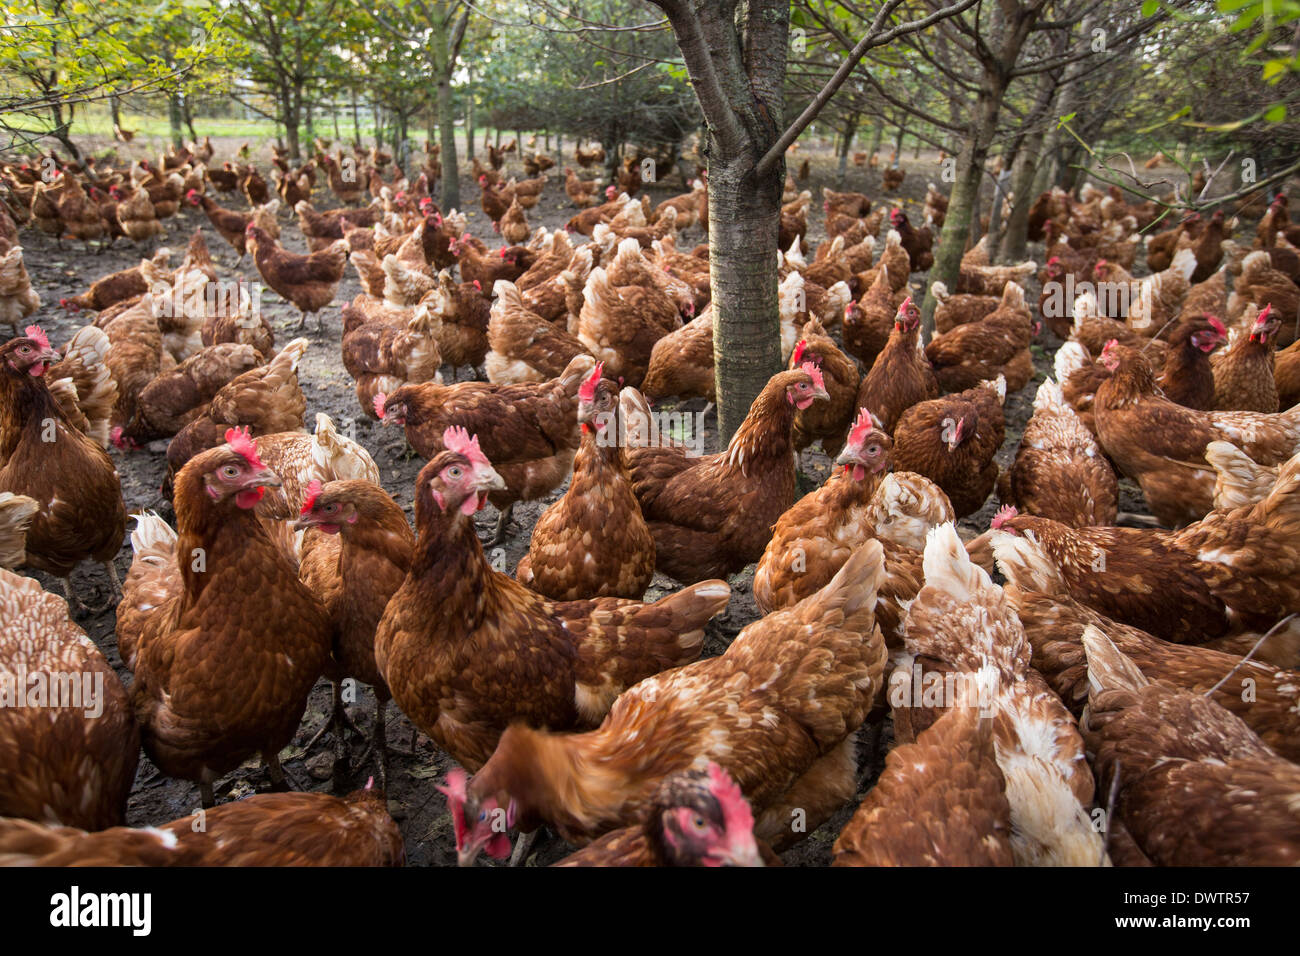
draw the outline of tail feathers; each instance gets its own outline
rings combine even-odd
[[[982,592],[992,588],[992,582],[987,572],[973,563],[953,524],[946,523],[931,530],[927,538],[923,559],[923,568],[927,588],[936,588],[946,593],[960,604],[974,603]]]
[[[730,600],[731,591],[728,584],[721,580],[706,580],[664,597],[648,607],[655,609],[649,613],[656,617],[666,611],[671,615],[673,637],[659,650],[665,667],[678,666],[696,660],[702,649],[705,634],[704,627],[707,622],[725,610]]]
[[[1191,277],[1195,271],[1197,266],[1194,249],[1184,248],[1175,255],[1170,267],[1176,273],[1181,274],[1184,280],[1190,281]]]
[[[1092,359],[1086,347],[1081,343],[1074,341],[1066,341],[1058,351],[1054,359],[1054,369],[1057,382],[1062,384],[1066,383],[1073,372],[1091,364]]]
[[[1113,689],[1124,689],[1136,691],[1150,684],[1139,668],[1111,642],[1109,638],[1093,625],[1089,625],[1083,630],[1082,641],[1087,658],[1090,695]]]
[[[1273,486],[1278,474],[1277,469],[1258,464],[1236,446],[1228,442],[1214,441],[1207,445],[1205,453],[1206,460],[1215,468],[1216,476],[1214,503],[1216,509],[1229,510],[1256,502],[1267,496]]]
[[[644,447],[649,443],[649,424],[651,420],[651,410],[648,402],[639,390],[629,386],[622,389],[619,396],[620,418],[626,431],[626,439],[625,446],[630,449]]]
[[[105,332],[94,326],[87,326],[78,330],[65,348],[64,357],[56,368],[50,384],[67,379],[74,388],[76,404],[86,420],[90,437],[106,448],[109,441],[109,427],[111,415],[118,396],[118,387],[106,363],[111,344]]]
[[[133,516],[137,522],[136,528],[131,532],[131,544],[136,559],[165,558],[169,560],[174,554],[178,535],[156,512],[147,511]]]
[[[377,465],[367,450],[354,440],[338,434],[331,418],[322,412],[316,415],[316,427],[311,446],[316,475],[323,483],[334,480],[361,479],[380,484],[380,474]]]
[[[1036,413],[1040,411],[1062,413],[1068,411],[1073,412],[1066,403],[1061,386],[1055,381],[1047,377],[1040,385],[1036,393],[1033,406]]]
[[[3,491],[0,495],[0,567],[7,568],[19,567],[26,562],[25,543],[27,532],[34,517],[40,509],[38,503],[32,498]]]
[[[872,539],[856,549],[832,579],[822,588],[799,603],[795,610],[800,619],[806,621],[820,620],[838,608],[847,619],[862,610],[874,610],[879,589],[883,586],[886,576],[883,548],[879,541]]]

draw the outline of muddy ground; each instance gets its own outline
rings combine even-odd
[[[158,243],[138,248],[123,240],[102,254],[69,241],[61,247],[31,227],[21,233],[27,265],[43,305],[34,319],[46,329],[57,348],[88,320],[59,308],[59,298],[80,293],[96,278],[134,264],[164,242],[174,250],[177,265],[193,229],[202,228],[220,275],[259,280],[250,259],[236,269],[236,256],[199,210],[189,206],[164,223],[167,233]],[[378,462],[384,487],[411,513],[413,481],[424,461],[402,459],[403,437],[362,415],[340,357],[340,306],[362,290],[350,265],[333,305],[320,313],[324,328],[316,332],[314,318],[305,334],[312,343],[299,369],[310,428],[316,413],[327,412],[341,428],[355,427],[354,435]],[[432,785],[453,765],[449,758],[412,726],[394,705],[389,712],[388,737],[392,748],[388,793],[390,811],[403,830],[410,865],[455,865],[454,841],[445,801]],[[328,730],[308,753],[303,746],[329,718],[330,686],[323,680],[314,688],[297,737],[280,756],[294,788],[342,793],[364,786],[376,770],[373,754],[359,762],[367,741],[347,733],[350,761],[340,764],[331,781],[336,741]],[[186,815],[200,806],[197,786],[162,776],[143,755],[126,820],[132,826],[153,825]],[[109,449],[120,474],[128,513],[160,508],[170,520],[169,505],[158,492],[165,472],[165,455],[144,450],[126,453]],[[903,158],[908,174],[899,195],[884,197],[878,171],[850,166],[843,186],[915,209],[912,221],[920,223],[927,178],[938,179],[938,157]],[[704,655],[721,654],[740,630],[759,616],[750,589],[752,568],[732,578],[733,596],[726,614],[710,624]],[[1050,372],[1050,355],[1060,343],[1053,338],[1034,350],[1039,375],[1022,392],[1008,396],[1006,442],[997,459],[1008,467],[1031,410],[1037,382]],[[856,801],[783,856],[787,865],[827,866],[833,841],[856,808]],[[530,531],[542,511],[563,493],[563,487],[542,501],[518,504],[505,553],[508,574],[527,550]],[[880,771],[893,733],[887,724],[862,731],[860,793],[866,793]],[[809,238],[821,240],[820,187],[840,188],[836,162],[826,153],[812,156],[812,175],[799,186],[814,191]],[[528,218],[532,226],[560,227],[575,212],[564,195],[562,177],[553,180]],[[216,795],[223,801],[270,789],[270,780],[256,759],[219,781]],[[118,656],[112,609],[79,620],[128,685],[132,678]],[[262,303],[281,346],[296,335],[297,310],[265,288]],[[101,568],[86,563],[74,575],[74,584],[86,604],[102,604],[108,597],[108,577]],[[811,489],[828,475],[829,462],[817,447],[804,454],[802,486]],[[572,849],[553,834],[542,835],[528,865],[547,865]],[[368,734],[374,715],[374,697],[363,686],[349,712]],[[493,246],[501,244],[476,202],[469,213],[469,230]],[[986,530],[997,505],[995,495],[980,512],[960,522],[973,531]],[[295,218],[285,217],[282,241],[290,250],[306,251]],[[1122,510],[1143,511],[1142,499],[1130,482],[1123,482]],[[675,178],[648,189],[655,203],[683,191]],[[717,451],[716,419],[711,412],[706,420],[706,451]],[[489,537],[497,516],[490,507],[477,518],[483,539]],[[124,579],[131,563],[130,543],[125,541],[116,561],[119,576]],[[646,599],[655,599],[676,586],[658,574]],[[318,210],[337,206],[326,186],[313,197]],[[678,246],[688,249],[704,238],[697,226],[684,234]],[[216,163],[225,160],[237,144],[217,143]],[[221,205],[243,209],[243,199],[217,195]],[[478,188],[465,178],[461,196],[478,198]],[[58,594],[59,581],[31,571]],[[703,401],[683,403],[682,410],[699,411]],[[1034,280],[1026,296],[1035,303],[1039,292]],[[923,275],[913,274],[912,286],[923,289]],[[513,157],[506,172],[522,175]],[[789,164],[796,169],[807,150]]]

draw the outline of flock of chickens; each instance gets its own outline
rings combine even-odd
[[[948,201],[931,186],[916,226],[902,208],[823,188],[824,242],[808,243],[810,195],[789,178],[781,220],[779,319],[786,369],[770,379],[725,449],[700,457],[656,424],[655,402],[715,398],[708,246],[677,247],[683,230],[707,227],[707,177],[656,207],[640,192],[639,156],[625,158],[608,187],[565,169],[565,193],[578,211],[562,230],[531,229],[526,218],[547,188],[549,156],[524,157],[524,180],[501,174],[513,142],[474,165],[483,209],[506,244],[493,248],[429,195],[441,172],[434,146],[411,177],[380,152],[317,151],[296,169],[273,147],[275,197],[244,151],[218,169],[208,142],[123,168],[91,162],[0,168],[14,217],[59,239],[148,241],[188,204],[303,317],[330,308],[350,262],[364,291],[342,307],[341,363],[355,384],[358,412],[400,429],[421,460],[412,528],[368,451],[321,413],[309,434],[299,369],[308,338],[278,344],[252,285],[218,272],[200,228],[176,267],[167,248],[59,303],[95,317],[56,349],[40,326],[14,218],[0,213],[0,316],[15,332],[0,350],[0,788],[0,863],[398,865],[404,840],[386,805],[389,700],[461,767],[442,781],[461,861],[526,854],[543,826],[579,848],[560,865],[762,865],[821,826],[859,793],[858,732],[891,718],[895,743],[879,778],[834,843],[835,865],[1148,865],[1296,863],[1300,847],[1300,396],[1300,235],[1283,196],[1174,220],[1115,191],[1046,192],[1031,209],[1030,239],[1046,243],[1045,264],[995,265],[986,238],[966,252],[955,289],[934,285],[936,335],[923,343],[916,274],[929,270]],[[213,784],[259,753],[277,790],[288,786],[278,756],[299,730],[310,691],[322,676],[334,684],[334,736],[343,740],[346,685],[366,683],[377,699],[369,750],[379,783],[349,796],[279,791],[217,805]],[[154,511],[131,516],[132,567],[112,600],[128,688],[71,616],[83,606],[70,576],[87,559],[112,565],[129,526],[113,454],[165,453],[174,526]],[[197,784],[204,810],[146,830],[122,826],[142,747],[162,774]],[[490,502],[500,515],[493,544],[508,535],[513,504],[548,497],[568,485],[536,524],[513,577],[488,560],[473,517]],[[1007,396],[1032,384],[1043,331],[1062,339],[1009,468],[999,469]],[[720,656],[701,659],[707,628],[732,600],[727,579],[749,567],[760,613]],[[816,443],[835,461],[832,477],[798,498],[798,456]],[[58,685],[102,687],[95,714],[54,700]],[[1134,480],[1154,518],[1120,513],[1120,476]],[[12,570],[25,566],[63,579],[67,602]],[[310,251],[296,254],[279,242],[289,208]],[[682,586],[651,604],[643,601],[656,570]],[[987,528],[960,527],[995,495],[1002,506]],[[326,185],[342,205],[320,212],[311,203]],[[1251,246],[1230,237],[1248,219],[1258,222]],[[603,164],[604,151],[577,150],[580,168]]]

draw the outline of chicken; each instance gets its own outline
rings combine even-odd
[[[936,332],[940,334],[946,333],[957,326],[977,322],[997,309],[1001,301],[1000,297],[979,295],[955,295],[950,293],[943,282],[933,282],[931,289],[937,303],[934,315]],[[1067,337],[1068,331],[1056,333],[1062,338]],[[1047,315],[1040,303],[1040,313]],[[1057,326],[1053,326],[1054,333]]]
[[[308,346],[307,339],[300,338],[292,341],[267,364],[237,375],[215,393],[205,409],[182,428],[167,446],[168,475],[174,477],[188,461],[201,451],[221,444],[224,435],[230,427],[247,427],[256,435],[298,430],[303,427],[307,402],[298,383],[297,367]]]
[[[856,791],[855,736],[879,687],[887,654],[871,613],[883,567],[879,544],[870,541],[854,554],[826,587],[793,607],[767,616],[747,626],[723,654],[642,681],[619,698],[597,730],[578,734],[553,734],[517,723],[506,731],[491,758],[450,801],[454,813],[474,823],[458,836],[457,849],[461,863],[472,861],[494,833],[482,823],[500,808],[513,807],[512,820],[525,833],[546,822],[570,842],[585,843],[644,818],[666,777],[715,762],[740,786],[756,815],[755,835],[777,848],[798,838],[791,819],[802,820],[810,833]],[[582,768],[601,766],[599,776]]]
[[[257,439],[259,457],[280,479],[281,485],[268,488],[257,507],[259,516],[280,522],[298,519],[308,498],[312,482],[326,483],[336,481],[361,480],[379,484],[379,470],[370,454],[357,442],[338,432],[328,415],[317,413],[314,434],[297,431],[268,434]]]
[[[0,863],[48,866],[386,866],[401,866],[405,858],[401,831],[388,814],[382,792],[366,789],[341,798],[323,793],[258,794],[156,827],[136,829],[117,827],[91,834],[71,827],[44,827],[15,820],[0,820]]]
[[[426,303],[415,308],[409,321],[399,324],[377,321],[366,322],[346,332],[341,344],[344,369],[354,380],[357,400],[364,414],[376,419],[375,396],[382,393],[390,393],[404,385],[440,381],[438,373],[442,360],[437,341],[437,334],[442,320]]]
[[[1239,719],[1202,695],[1151,681],[1099,630],[1089,627],[1082,639],[1089,665],[1089,706],[1081,726],[1102,787],[1117,789],[1116,813],[1145,855],[1156,865],[1293,865],[1300,856],[1300,817],[1296,809],[1300,768],[1268,747]]]
[[[681,327],[679,311],[667,295],[654,286],[634,285],[615,287],[606,269],[596,268],[592,272],[583,291],[583,302],[576,329],[577,337],[592,355],[604,363],[611,377],[622,379],[632,387],[639,387],[644,379],[654,344],[665,335]],[[630,249],[640,250],[635,240],[625,240]]]
[[[1214,315],[1186,313],[1171,333],[1169,347],[1165,353],[1158,385],[1167,398],[1183,406],[1200,410],[1211,410],[1215,403],[1215,383],[1210,354],[1227,339],[1227,330]],[[1147,352],[1154,364],[1157,357]]]
[[[514,501],[535,500],[556,489],[568,476],[580,439],[576,418],[579,387],[597,363],[590,356],[580,355],[571,360],[559,377],[543,382],[500,386],[472,381],[448,386],[431,383],[403,386],[390,395],[377,394],[375,407],[385,425],[402,425],[413,449],[428,461],[445,451],[442,442],[448,426],[457,425],[478,435],[495,457],[495,467],[504,479],[505,487],[491,491],[489,499],[501,512],[493,544],[504,540]]]
[[[954,291],[960,294],[993,295],[1001,296],[1004,292],[1007,284],[1013,282],[1023,287],[1028,279],[1036,273],[1037,265],[1031,259],[1019,264],[1004,266],[963,266],[960,271],[958,280]]]
[[[75,312],[84,309],[101,312],[116,304],[136,298],[151,290],[141,266],[116,272],[95,281],[84,294],[59,300],[60,306]],[[165,268],[171,254],[170,249],[163,247],[156,251],[152,260],[145,260],[141,262],[151,261],[153,265],[161,269]]]
[[[940,689],[940,707],[979,705],[981,714],[991,717],[997,763],[1005,779],[1005,793],[1010,809],[1010,845],[1017,865],[1106,865],[1105,845],[1088,814],[1094,795],[1094,782],[1075,720],[1030,663],[1031,648],[1010,601],[982,569],[972,564],[953,524],[932,530],[924,554],[925,585],[907,611],[906,656],[890,677],[889,693],[899,740],[911,741],[923,733],[935,701],[920,686]]]
[[[464,767],[475,771],[491,756],[499,736],[511,723],[566,729],[595,726],[624,689],[661,670],[686,664],[700,656],[706,622],[726,606],[730,591],[724,581],[709,581],[668,596],[653,605],[611,598],[553,603],[491,568],[474,531],[473,514],[486,503],[488,492],[505,485],[475,441],[462,428],[450,427],[442,438],[443,449],[422,470],[416,485],[417,544],[409,574],[386,608],[375,637],[376,662],[404,713]]]
[[[906,174],[904,170],[898,167],[886,167],[882,173],[882,187],[885,192],[892,192],[898,190],[901,186]]]
[[[31,325],[24,336],[9,340],[0,350],[0,491],[27,496],[42,504],[39,512],[34,516],[27,535],[25,565],[61,577],[68,602],[78,609],[85,607],[71,585],[71,571],[88,557],[104,565],[115,591],[118,578],[112,564],[125,535],[125,510],[119,477],[109,456],[96,441],[73,426],[49,390],[44,375],[59,357],[40,328]]]
[[[358,174],[356,158],[350,157],[342,157],[341,162],[328,154],[321,154],[317,159],[325,168],[330,188],[342,203],[357,203],[364,197],[365,185]]]
[[[530,234],[530,226],[516,196],[512,201],[504,215],[500,219],[497,229],[507,243],[514,244],[522,243],[527,240]]]
[[[371,744],[378,757],[381,781],[387,780],[386,711],[391,694],[375,663],[375,632],[390,598],[401,586],[410,569],[415,539],[401,508],[374,480],[355,479],[310,482],[295,528],[312,531],[304,537],[299,577],[312,593],[320,595],[332,632],[332,659],[326,671],[334,683],[336,719],[342,704],[340,683],[347,677],[372,686],[376,699],[376,719]],[[341,720],[333,720],[337,740],[342,741]]]
[[[565,167],[565,190],[566,194],[576,207],[584,209],[595,205],[599,189],[599,181],[584,181],[579,178],[570,167]]]
[[[901,470],[917,472],[937,484],[948,497],[957,519],[980,510],[995,486],[999,469],[993,458],[1005,438],[1005,421],[1002,408],[1006,393],[1005,381],[1000,378],[994,382],[985,382],[959,393],[915,404],[901,415],[893,435],[895,466]]]
[[[885,349],[891,335],[897,310],[891,287],[891,270],[883,261],[878,267],[873,281],[858,301],[849,303],[843,317],[843,338],[845,350],[859,360],[869,370],[873,365],[877,356]]]
[[[864,377],[856,398],[856,406],[869,408],[884,430],[892,434],[902,414],[919,402],[937,398],[940,394],[939,385],[929,362],[919,345],[920,313],[909,295],[897,311],[889,340]]]
[[[759,609],[765,613],[794,604],[825,586],[857,547],[875,536],[873,498],[892,465],[892,443],[887,434],[873,425],[871,414],[863,408],[859,414],[834,465],[844,471],[834,475],[817,490],[799,499],[777,519],[753,578],[753,593]]]
[[[101,652],[72,620],[66,602],[43,590],[38,582],[0,568],[0,686],[5,703],[0,715],[0,815],[96,829],[123,824],[138,761],[139,736],[127,699],[127,692]],[[21,510],[27,521],[36,513],[35,502],[11,497],[8,502],[31,502]],[[11,510],[0,500],[0,514],[12,519]]]
[[[703,397],[712,402],[716,400],[716,383],[713,346],[713,314],[707,307],[702,313],[679,328],[665,335],[654,344],[640,391],[649,399],[655,401],[674,396],[681,398]]]
[[[252,346],[226,344],[206,347],[174,368],[155,377],[138,395],[132,417],[122,425],[114,427],[112,434],[113,445],[123,449],[140,446],[155,439],[173,436],[202,413],[207,405],[221,389],[243,373],[262,366],[264,359]]]
[[[1018,391],[1027,385],[1035,373],[1029,348],[1033,335],[1032,318],[1021,287],[1014,282],[1007,282],[998,308],[978,322],[961,325],[932,339],[925,347],[925,354],[934,368],[934,375],[943,392],[955,392],[977,386],[979,382],[1004,375],[1009,393]]]
[[[494,287],[495,300],[492,305],[487,329],[489,350],[484,360],[488,381],[498,384],[514,384],[524,382],[542,382],[554,378],[578,355],[590,354],[584,342],[529,309],[515,284],[501,279]]]
[[[1279,396],[1279,407],[1288,409],[1300,402],[1300,339],[1285,348],[1274,353],[1274,380]]]
[[[17,334],[20,323],[40,307],[40,297],[32,288],[30,278],[24,263],[24,249],[16,245],[0,254],[0,322],[11,326],[13,334]]]
[[[1145,673],[1172,686],[1204,694],[1243,721],[1280,754],[1294,761],[1300,752],[1300,714],[1295,707],[1300,694],[1299,674],[1259,660],[1250,660],[1203,645],[1167,643],[1135,627],[1121,624],[1058,592],[1050,595],[1009,585],[1005,588],[1033,646],[1033,666],[1046,678],[1062,701],[1078,715],[1087,703],[1089,685],[1088,662],[1081,637],[1090,626],[1101,630]]]
[[[461,238],[450,242],[449,250],[458,263],[462,280],[466,282],[478,282],[481,288],[490,289],[499,280],[515,281],[526,271],[526,267],[520,264],[516,253],[506,247],[499,249],[496,254],[490,255],[476,246],[471,236],[466,232]]]
[[[1114,524],[1117,517],[1119,488],[1116,476],[1093,436],[1066,402],[1060,386],[1048,378],[1039,387],[1034,402],[1034,411],[1023,432],[1013,466],[999,477],[998,495],[1003,504],[1013,506],[1021,512],[1050,518],[1073,527]]]
[[[185,198],[188,202],[203,209],[209,221],[217,232],[239,255],[240,262],[246,253],[246,230],[252,219],[252,215],[223,208],[209,196],[191,190]]]
[[[299,310],[301,317],[298,328],[305,327],[307,314],[322,310],[333,301],[348,259],[348,247],[346,241],[340,239],[323,250],[306,255],[288,253],[255,224],[250,223],[246,230],[246,240],[258,272],[270,287]]]
[[[799,368],[808,361],[821,371],[829,399],[826,403],[815,403],[807,408],[796,411],[792,432],[793,447],[799,452],[818,440],[828,456],[837,455],[843,446],[844,437],[852,423],[860,378],[857,364],[838,348],[817,319],[811,317],[802,328],[802,337],[791,354],[789,369]]]
[[[300,230],[307,241],[309,252],[317,252],[326,249],[344,237],[344,231],[348,226],[365,228],[375,226],[383,210],[375,205],[359,209],[342,208],[318,212],[305,199],[292,207],[297,215]]]
[[[1281,328],[1281,321],[1272,315],[1272,305],[1266,305],[1250,322],[1248,329],[1213,359],[1214,408],[1223,411],[1235,410],[1274,413],[1279,412],[1279,397],[1274,375],[1274,343]]]
[[[1218,593],[1209,567],[1198,561],[1194,550],[1182,547],[1166,533],[1144,529],[1112,527],[1071,528],[1051,519],[1019,514],[1007,506],[994,517],[992,547],[1007,580],[1042,591],[1056,585],[1077,600],[1109,616],[1173,643],[1198,643],[1227,634],[1230,624],[1227,605]]]
[[[245,197],[250,207],[261,205],[269,201],[270,197],[270,191],[267,182],[255,168],[251,168],[239,180],[239,190]]]
[[[319,600],[299,580],[296,566],[278,541],[271,537],[253,510],[266,490],[280,481],[259,459],[254,442],[245,433],[230,428],[225,443],[197,454],[181,469],[175,480],[176,533],[152,513],[139,516],[131,538],[135,555],[117,611],[117,632],[122,658],[134,674],[131,697],[146,754],[166,775],[198,782],[204,808],[214,805],[213,782],[259,751],[275,784],[285,783],[278,755],[298,728],[312,686],[325,669],[331,650],[329,621]]]
[[[884,771],[835,842],[832,866],[1014,866],[1011,842],[1011,809],[1004,791],[1007,784],[996,759],[992,721],[982,718],[978,707],[955,705],[914,740],[889,752]]]
[[[895,207],[890,214],[891,228],[899,232],[901,243],[909,258],[911,272],[924,272],[930,269],[934,261],[932,252],[933,238],[929,227],[914,228],[900,208]]]
[[[856,218],[865,217],[870,212],[871,202],[870,198],[863,193],[855,192],[837,192],[824,187],[821,190],[823,198],[823,210],[827,217],[837,214]]]
[[[439,272],[437,289],[423,300],[434,309],[440,322],[434,332],[443,361],[452,366],[453,376],[461,366],[479,367],[483,365],[489,349],[489,334],[491,303],[485,296],[483,286],[470,283],[456,283],[447,270]]]
[[[758,560],[771,537],[771,526],[795,500],[791,429],[795,412],[828,397],[820,370],[810,364],[774,375],[752,403],[748,414],[722,453],[691,458],[687,449],[661,442],[658,446],[629,441],[625,454],[635,493],[656,542],[656,569],[685,584],[713,577],[725,577]],[[630,387],[623,392],[623,417],[628,429],[653,421],[642,396]]]
[[[725,770],[711,762],[706,768],[675,774],[665,779],[649,804],[644,822],[613,831],[553,865],[563,867],[763,866],[773,851],[764,844],[760,845],[753,835],[753,816],[747,801]],[[450,788],[463,799],[464,779],[459,778]],[[462,823],[457,832],[467,835],[468,831]]]
[[[1300,450],[1300,409],[1272,415],[1248,412],[1198,412],[1173,403],[1158,393],[1151,369],[1139,353],[1122,345],[1108,345],[1099,361],[1112,374],[1096,390],[1095,419],[1100,444],[1120,472],[1138,481],[1153,515],[1165,525],[1175,526],[1199,519],[1212,509],[1215,477],[1203,454],[1209,441],[1228,440],[1262,465],[1279,464]]]
[[[249,345],[263,356],[274,355],[275,336],[270,324],[260,309],[255,307],[246,287],[241,281],[236,294],[225,300],[226,305],[204,316],[203,324],[200,330],[200,341],[205,346],[228,344]]]
[[[602,377],[603,366],[598,363],[579,389],[577,417],[583,435],[566,495],[544,512],[531,532],[528,554],[521,559],[516,572],[516,580],[553,601],[571,601],[607,597],[641,600],[653,576],[656,544],[643,517],[622,460],[622,433],[617,384]]]

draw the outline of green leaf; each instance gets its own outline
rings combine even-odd
[[[1145,0],[1141,8],[1141,15],[1144,17],[1152,17],[1160,8],[1160,0]]]
[[[1268,122],[1274,123],[1283,121],[1287,115],[1287,106],[1284,104],[1276,104],[1264,113],[1264,119]]]

